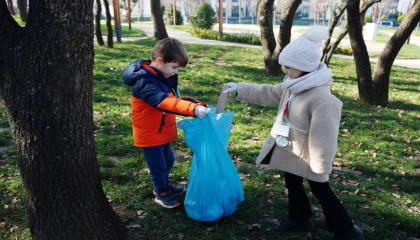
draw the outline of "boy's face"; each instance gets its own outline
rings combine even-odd
[[[287,74],[290,79],[295,79],[300,77],[301,75],[302,77],[303,71],[296,69],[284,66],[284,70],[285,74]]]
[[[174,62],[168,63],[164,63],[162,58],[160,57],[158,57],[151,65],[161,71],[165,78],[167,78],[178,73],[179,65],[178,63]]]

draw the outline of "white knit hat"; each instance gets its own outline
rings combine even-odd
[[[313,26],[297,39],[289,43],[282,51],[279,56],[278,60],[279,64],[284,66],[300,70],[306,72],[312,72],[318,69],[320,63],[321,55],[321,46],[322,40],[327,39],[329,36],[328,30],[326,28],[318,26]]]

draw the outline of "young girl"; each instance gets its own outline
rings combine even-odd
[[[321,42],[328,37],[328,32],[325,28],[314,26],[297,39],[288,44],[279,55],[279,63],[285,67],[284,71],[287,75],[282,84],[273,85],[242,83],[227,83],[231,87],[224,92],[231,92],[236,91],[238,99],[257,104],[278,107],[278,111],[271,130],[256,161],[257,165],[266,164],[273,168],[285,171],[285,183],[288,190],[288,220],[280,224],[277,231],[284,232],[308,231],[313,229],[313,224],[310,220],[312,213],[309,200],[303,186],[303,178],[307,179],[311,190],[322,206],[328,228],[333,234],[333,239],[362,239],[363,234],[358,228],[354,226],[346,210],[330,187],[328,182],[337,146],[337,140],[341,114],[342,102],[330,92],[329,86],[332,82],[332,72],[325,64],[320,62],[321,54]]]

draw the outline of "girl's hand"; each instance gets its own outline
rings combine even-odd
[[[222,92],[224,93],[228,93],[236,91],[237,93],[238,88],[238,84],[233,82],[228,82],[230,83],[225,84],[229,86],[230,87]]]

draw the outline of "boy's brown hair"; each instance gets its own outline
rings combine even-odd
[[[157,42],[153,48],[152,53],[152,61],[155,61],[157,57],[162,57],[164,63],[170,63],[174,62],[178,63],[180,67],[185,67],[188,63],[188,55],[187,51],[185,47],[181,42],[174,38],[166,38]]]

